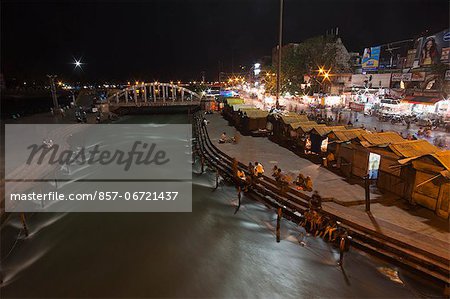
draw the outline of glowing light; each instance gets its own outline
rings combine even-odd
[[[83,68],[81,67],[83,63],[81,61],[81,57],[80,59],[76,60],[78,59],[74,59],[73,65],[74,63],[75,67],[76,68],[81,68],[79,69]]]

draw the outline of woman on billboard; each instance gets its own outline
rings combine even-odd
[[[422,49],[420,59],[420,65],[430,65],[439,62],[439,54],[436,43],[435,39],[432,37],[428,37]]]

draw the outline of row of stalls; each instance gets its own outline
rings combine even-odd
[[[227,119],[231,125],[234,125],[243,135],[264,136],[268,135],[271,131],[271,127],[268,127],[267,120],[269,113],[268,111],[262,110],[252,105],[244,104],[244,100],[236,98],[228,98],[224,106],[222,113],[225,119]]]
[[[425,140],[406,140],[396,132],[383,132],[373,133],[360,128],[340,126],[328,126],[311,121],[304,115],[293,113],[269,113],[250,105],[245,105],[243,100],[228,99],[223,110],[223,115],[244,134],[265,130],[272,132],[271,139],[300,153],[310,153],[319,158],[333,156],[332,166],[340,170],[345,176],[366,177],[375,181],[378,188],[397,195],[413,204],[417,204],[432,210],[441,217],[448,219],[450,210],[450,151],[442,151]]]
[[[344,175],[349,176],[363,177],[367,176],[371,179],[376,180],[377,187],[381,190],[387,191],[397,195],[413,204],[418,204],[435,211],[438,216],[448,219],[450,210],[449,206],[450,194],[450,151],[442,151],[425,140],[407,140],[394,132],[372,133],[359,129],[352,130],[336,130],[328,133],[328,151],[333,152],[336,159],[336,166]]]
[[[309,120],[307,116],[303,114],[289,113],[284,114],[271,114],[268,119],[273,128],[273,134],[272,139],[276,142],[302,153],[306,151],[320,155],[326,154],[328,141],[327,134],[334,130],[346,130],[346,126],[327,126],[324,124],[319,124],[314,121]]]
[[[287,114],[269,114],[269,122],[273,123],[273,140],[301,151],[305,150],[323,157],[333,153],[333,166],[338,168],[345,176],[368,177],[376,182],[377,187],[381,190],[393,193],[413,204],[417,204],[432,210],[441,217],[448,219],[450,210],[450,151],[442,151],[425,140],[406,140],[396,132],[387,132],[373,133],[360,128],[340,126],[324,126],[308,120],[306,116],[289,113]]]

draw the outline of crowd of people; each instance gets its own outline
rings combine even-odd
[[[339,225],[339,222],[333,219],[322,212],[322,198],[316,190],[311,195],[309,202],[309,209],[302,215],[302,219],[299,224],[310,234],[314,236],[323,238],[325,241],[333,243],[339,247],[340,256],[338,265],[342,265],[344,252],[349,250],[351,236],[350,238],[346,230]],[[236,175],[240,180],[240,187],[244,192],[248,191],[255,179],[262,178],[264,174],[264,166],[259,162],[249,163],[247,170],[248,176],[245,171],[237,167],[237,161],[235,161]],[[299,173],[296,179],[292,182],[298,190],[302,190],[310,192],[313,191],[313,185],[311,177]],[[290,185],[289,178],[279,167],[275,165],[272,170],[272,176],[280,187],[281,191]]]

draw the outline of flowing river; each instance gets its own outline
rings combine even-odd
[[[193,166],[193,213],[37,213],[27,216],[30,235],[27,239],[20,232],[21,224],[18,216],[14,215],[3,224],[1,237],[3,284],[0,290],[2,298],[86,298],[215,297],[227,298],[246,297],[271,298],[411,298],[438,297],[442,295],[441,290],[411,273],[399,269],[353,248],[345,256],[343,269],[337,266],[339,255],[331,246],[320,239],[306,234],[304,230],[283,218],[280,244],[275,241],[276,214],[263,204],[244,197],[239,211],[234,215],[237,196],[235,187],[223,181],[215,191],[215,174],[208,170],[200,176],[198,164]],[[188,123],[188,117],[183,114],[170,115],[130,116],[120,120],[127,123]]]

